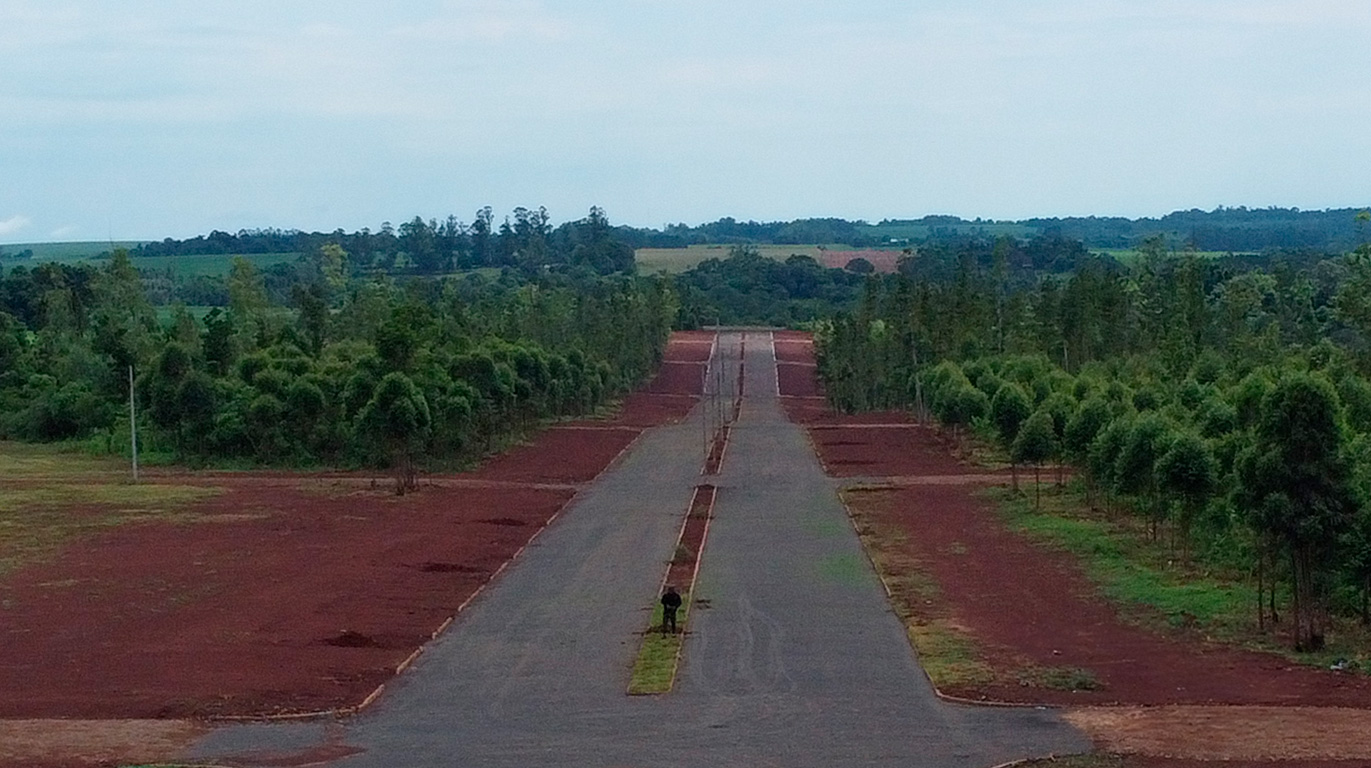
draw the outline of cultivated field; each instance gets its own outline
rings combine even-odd
[[[774,245],[764,244],[755,246],[763,257],[783,261],[793,255],[809,256],[825,266],[842,269],[853,257],[867,258],[879,272],[894,272],[895,262],[902,253],[899,249],[889,250],[869,250],[855,249],[845,245]],[[665,272],[672,274],[684,272],[711,258],[727,259],[730,249],[727,245],[693,245],[686,248],[642,248],[635,251],[635,258],[639,271],[646,274]]]

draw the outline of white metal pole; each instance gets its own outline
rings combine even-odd
[[[128,369],[129,393],[129,407],[131,434],[132,466],[133,480],[138,483],[139,477],[138,452],[134,387],[134,375],[133,366],[129,364]]]

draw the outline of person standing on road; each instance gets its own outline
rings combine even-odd
[[[663,612],[662,630],[663,634],[669,632],[674,635],[677,631],[677,624],[676,620],[677,612],[682,603],[682,599],[675,586],[668,586],[660,601],[662,606]]]

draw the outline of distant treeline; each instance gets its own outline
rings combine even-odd
[[[592,207],[587,217],[552,227],[546,208],[517,208],[497,224],[491,207],[483,207],[468,224],[452,215],[441,221],[417,216],[397,227],[385,221],[378,230],[316,232],[276,229],[217,231],[185,240],[167,239],[135,247],[132,257],[229,254],[310,253],[331,242],[348,251],[355,270],[437,275],[457,269],[510,266],[527,272],[583,267],[600,274],[632,270],[634,248],[664,248],[706,244],[843,244],[861,248],[918,245],[1011,237],[1019,240],[1078,241],[1085,249],[1131,249],[1158,237],[1168,249],[1252,253],[1285,250],[1346,253],[1371,238],[1371,228],[1358,220],[1359,208],[1304,211],[1294,208],[1249,209],[1244,207],[1179,211],[1157,218],[1094,217],[1036,218],[1008,222],[933,214],[915,219],[886,219],[874,224],[837,218],[814,218],[769,222],[741,221],[728,217],[700,225],[671,224],[659,229],[611,225],[602,209]]]
[[[139,257],[229,254],[314,253],[327,244],[336,244],[348,252],[350,265],[360,274],[368,271],[430,275],[483,267],[509,267],[532,273],[552,268],[583,268],[598,274],[633,271],[633,249],[616,237],[602,209],[592,207],[585,218],[553,227],[546,209],[517,208],[497,226],[490,206],[479,209],[471,223],[464,223],[452,215],[441,221],[416,217],[396,228],[386,221],[376,233],[366,228],[350,233],[340,229],[327,233],[274,229],[241,230],[235,234],[219,231],[185,240],[167,239],[137,246],[129,253],[136,262]]]
[[[1079,240],[1089,249],[1128,249],[1160,234],[1175,251],[1187,248],[1204,251],[1258,252],[1275,249],[1307,249],[1345,253],[1371,237],[1371,232],[1355,220],[1360,209],[1349,208],[1307,212],[1294,208],[1217,208],[1212,211],[1178,211],[1159,218],[1092,217],[1034,218],[1016,221],[970,220],[954,216],[933,215],[915,219],[886,219],[874,224],[833,218],[819,218],[772,222],[738,221],[729,217],[701,225],[672,224],[659,230],[619,227],[620,238],[636,247],[682,247],[700,243],[845,244],[857,247],[920,243],[969,237],[992,238],[1005,234],[1018,238],[1048,236]]]

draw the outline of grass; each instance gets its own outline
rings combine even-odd
[[[1083,754],[1036,759],[1016,764],[1016,768],[1125,768],[1130,764],[1123,756],[1107,754]]]
[[[1149,541],[1142,530],[1090,513],[1082,495],[1073,491],[1061,492],[1046,482],[1040,511],[1035,511],[1029,482],[1018,496],[1004,487],[988,490],[1009,525],[1034,539],[1066,550],[1079,557],[1092,581],[1096,583],[1107,598],[1125,606],[1147,609],[1134,619],[1158,618],[1174,626],[1198,624],[1214,628],[1244,626],[1257,596],[1251,586],[1182,566],[1163,543]]]
[[[233,259],[241,257],[247,260],[260,270],[279,263],[292,263],[299,259],[299,253],[285,253],[257,254],[222,254],[159,256],[141,256],[133,259],[133,264],[141,270],[160,271],[170,270],[174,274],[184,277],[203,276],[223,276],[229,274]]]
[[[658,604],[654,609],[650,628],[644,635],[632,672],[628,689],[629,695],[647,695],[668,693],[673,686],[684,632],[664,634],[659,630],[662,625],[662,607]],[[677,627],[685,628],[690,597],[688,593],[682,595],[683,603],[677,614]]]
[[[1256,589],[1243,575],[1205,567],[1201,562],[1186,566],[1164,540],[1150,541],[1143,520],[1120,512],[1114,519],[1092,509],[1081,492],[1072,486],[1062,490],[1045,483],[1041,511],[1034,511],[1030,482],[1018,497],[1005,487],[987,491],[1008,524],[1033,539],[1074,554],[1102,595],[1120,608],[1121,618],[1156,630],[1193,632],[1219,642],[1281,654],[1295,663],[1324,667],[1343,659],[1355,667],[1371,675],[1371,630],[1350,618],[1336,619],[1328,635],[1328,647],[1316,653],[1295,653],[1280,635],[1257,630],[1254,612]],[[1289,605],[1281,632],[1289,629]]]
[[[169,270],[176,274],[185,277],[204,275],[228,275],[233,259],[241,256],[261,269],[280,263],[296,261],[300,254],[291,252],[264,254],[218,254],[159,256],[140,256],[133,259],[134,266],[144,270],[159,271]],[[130,249],[140,244],[140,241],[85,241],[79,242],[7,244],[1,246],[8,257],[28,249],[32,251],[31,259],[20,261],[5,257],[4,262],[7,266],[33,264],[52,261],[64,263],[93,262],[104,264],[104,260],[100,257],[115,248],[121,247]]]
[[[49,557],[67,541],[113,527],[147,521],[193,521],[184,510],[194,502],[221,493],[219,488],[165,484],[132,484],[123,462],[63,451],[57,447],[0,443],[0,576],[22,565]]]
[[[88,260],[119,247],[130,249],[140,244],[144,241],[81,241],[7,244],[0,245],[6,255],[11,256],[27,250],[32,252],[31,260],[35,262],[48,261],[70,262]],[[12,263],[7,259],[6,264]]]

